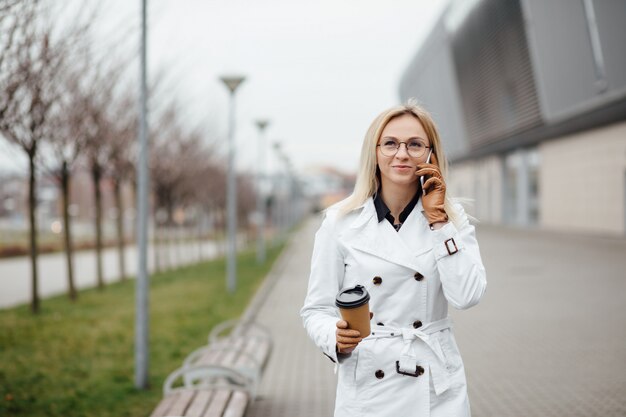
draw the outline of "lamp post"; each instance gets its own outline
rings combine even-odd
[[[236,270],[236,251],[237,217],[236,183],[235,162],[235,146],[234,142],[235,126],[235,91],[246,78],[242,76],[223,76],[219,78],[226,86],[230,92],[228,140],[229,145],[228,150],[227,195],[227,231],[228,239],[227,262],[227,288],[230,293],[235,292],[237,279]]]
[[[263,187],[264,187],[265,173],[265,140],[264,133],[270,121],[264,119],[260,119],[255,122],[259,130],[258,160],[257,175],[257,213],[258,217],[257,228],[257,263],[261,264],[265,262],[266,258],[265,231],[266,213],[266,206]]]
[[[147,266],[148,214],[148,191],[149,187],[148,160],[147,90],[147,61],[146,57],[147,41],[147,28],[146,24],[147,8],[147,0],[142,0],[141,13],[141,40],[140,63],[140,101],[139,146],[139,154],[137,170],[137,180],[138,184],[137,203],[138,228],[137,232],[138,260],[136,287],[135,346],[135,386],[139,389],[148,389],[149,371],[149,300],[148,296],[149,286],[149,278]]]
[[[282,144],[279,142],[274,142],[273,146],[276,153],[277,159],[282,166],[281,172],[278,178],[280,198],[276,197],[276,224],[278,231],[278,239],[280,242],[284,238],[287,225],[288,207],[287,180],[288,159],[282,148]]]
[[[273,190],[273,213],[272,219],[274,231],[273,236],[273,246],[277,246],[280,239],[280,233],[282,225],[281,222],[281,205],[280,200],[281,188],[282,188],[280,175],[281,151],[281,143],[278,141],[274,141],[272,145],[275,155],[276,167],[274,172],[272,188]]]

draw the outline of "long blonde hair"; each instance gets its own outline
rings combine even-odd
[[[412,115],[421,123],[429,139],[433,152],[436,156],[439,167],[445,182],[447,176],[448,164],[435,123],[430,114],[414,100],[409,100],[406,104],[392,107],[382,112],[374,119],[366,133],[362,146],[358,173],[354,189],[351,195],[338,204],[340,214],[346,214],[363,204],[367,199],[375,194],[379,188],[380,182],[377,172],[376,146],[385,127],[391,120],[403,115]],[[456,224],[458,220],[458,214],[447,190],[444,207],[451,221]]]

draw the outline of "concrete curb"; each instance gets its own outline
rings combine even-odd
[[[283,250],[264,279],[263,282],[246,309],[242,315],[241,322],[254,321],[276,282],[283,272],[288,262],[289,257],[293,250],[293,240],[297,234],[297,231],[303,226],[299,226],[298,229],[294,230],[287,241]],[[305,220],[303,224],[307,221]]]

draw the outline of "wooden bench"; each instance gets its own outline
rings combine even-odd
[[[242,417],[248,405],[255,397],[258,385],[272,348],[271,339],[268,331],[258,324],[246,322],[229,321],[216,326],[210,334],[208,345],[194,351],[185,359],[183,366],[169,375],[164,384],[164,398],[153,412],[150,417],[180,416],[191,417]],[[223,332],[232,329],[229,335],[224,336]]]

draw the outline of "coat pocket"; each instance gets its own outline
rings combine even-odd
[[[439,333],[439,340],[442,351],[445,357],[446,362],[445,364],[447,372],[452,374],[457,372],[463,365],[459,350],[454,339],[454,337],[450,331],[451,330],[445,330]]]
[[[341,383],[352,386],[356,385],[356,373],[357,369],[359,352],[358,346],[352,353],[349,357],[342,361],[339,366],[339,378]]]

